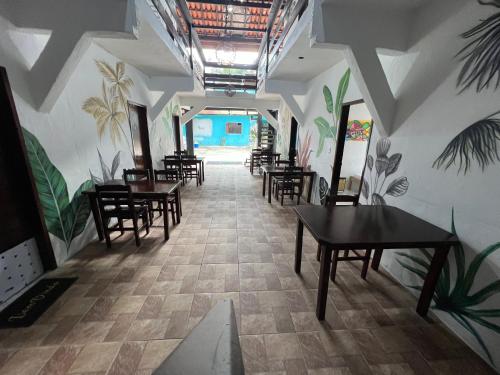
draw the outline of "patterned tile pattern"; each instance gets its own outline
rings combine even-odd
[[[33,327],[0,331],[0,374],[150,374],[217,301],[229,298],[233,300],[237,315],[246,373],[285,374],[486,374],[492,372],[474,353],[430,316],[426,321],[415,314],[416,300],[384,273],[369,272],[366,283],[359,277],[360,265],[340,264],[336,285],[331,284],[326,321],[319,323],[314,316],[317,281],[319,266],[315,259],[316,245],[309,234],[305,232],[303,273],[299,278],[293,271],[295,218],[289,206],[270,205],[261,196],[261,177],[250,175],[242,166],[207,166],[205,184],[198,188],[191,183],[183,189],[183,215],[181,224],[172,229],[170,242],[163,242],[162,228],[156,227],[137,249],[130,235],[114,239],[111,251],[102,243],[94,242],[55,272],[51,276],[79,276],[78,280]]]

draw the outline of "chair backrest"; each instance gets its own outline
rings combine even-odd
[[[196,159],[183,159],[182,163],[183,169],[184,170],[197,170],[198,166],[198,161],[197,163]]]
[[[124,169],[123,172],[123,178],[125,182],[136,181],[146,180],[147,181],[151,180],[151,174],[149,169]]]
[[[134,202],[132,196],[131,189],[131,185],[95,185],[95,189],[97,194],[97,198],[99,209],[102,215],[108,212],[119,209],[122,210],[124,206],[127,206],[130,211],[134,213]]]
[[[179,151],[174,151],[175,156],[176,155],[180,155],[183,156],[188,154],[187,150],[183,150]]]
[[[170,181],[175,182],[179,180],[179,175],[177,170],[173,169],[168,169],[170,170],[154,170],[154,177],[156,182],[161,181]]]
[[[288,181],[299,182],[302,184],[304,179],[303,172],[303,167],[293,166],[287,166],[289,167],[285,167],[284,174],[284,180]]]
[[[184,160],[188,160],[197,159],[196,155],[183,155],[182,158]]]
[[[274,161],[274,157],[272,151],[262,151],[260,155],[260,160],[261,164],[272,164]]]
[[[164,169],[172,170],[179,170],[181,161],[180,157],[175,156],[175,157],[166,156],[163,160],[164,165]]]

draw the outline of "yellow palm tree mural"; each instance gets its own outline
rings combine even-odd
[[[121,125],[128,120],[128,105],[127,101],[133,82],[129,77],[125,75],[125,64],[122,62],[117,62],[114,69],[106,61],[95,61],[98,69],[104,78],[102,82],[101,93],[101,97],[96,96],[86,99],[81,108],[96,120],[97,131],[100,140],[103,137],[108,127],[111,140],[114,146],[122,142],[122,134],[131,153],[132,151],[129,140]]]

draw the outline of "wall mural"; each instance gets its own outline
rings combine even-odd
[[[353,120],[348,122],[346,137],[346,141],[368,141],[370,136],[372,124],[372,119],[368,120]]]
[[[84,181],[75,192],[72,199],[70,201],[66,181],[60,172],[49,159],[44,149],[35,136],[27,130],[23,128],[23,133],[34,178],[48,231],[65,243],[67,254],[74,238],[84,231],[90,212],[90,206],[87,197],[83,196],[82,192],[89,189],[93,186],[93,182],[89,180]]]
[[[488,89],[493,82],[496,90],[500,83],[500,50],[497,48],[500,42],[500,12],[497,12],[462,34],[461,35],[468,43],[457,54],[463,64],[457,80],[457,87],[461,87],[461,92],[471,87],[475,84],[475,88],[478,93],[484,89]],[[500,8],[500,0],[489,0],[491,1],[477,0],[480,4]]]
[[[385,196],[387,195],[397,197],[405,195],[409,187],[409,183],[407,177],[399,177],[393,180],[386,186],[385,183],[388,177],[394,174],[398,170],[402,157],[402,153],[396,153],[392,155],[388,155],[391,145],[391,141],[387,138],[382,138],[378,140],[376,147],[376,157],[375,161],[372,155],[368,155],[366,163],[369,174],[369,182],[364,175],[362,189],[362,193],[365,199],[370,201],[372,205],[386,205]]]
[[[102,178],[95,175],[89,170],[92,182],[95,184],[101,184],[109,182],[115,179],[115,175],[120,165],[120,151],[118,151],[114,157],[110,168],[104,161],[99,149],[97,151],[101,168]]]
[[[319,141],[316,156],[319,157],[324,149],[325,140],[330,138],[334,141],[336,140],[337,130],[337,125],[339,121],[343,103],[346,94],[349,86],[350,75],[351,71],[348,68],[340,80],[338,85],[335,103],[333,101],[333,96],[331,91],[327,85],[324,85],[323,92],[327,112],[331,114],[332,118],[332,124],[322,116],[316,117],[314,120],[319,132]]]
[[[498,142],[500,139],[500,118],[495,118],[500,112],[497,112],[489,116],[472,124],[456,136],[446,147],[439,157],[434,161],[433,166],[438,169],[442,167],[446,170],[452,166],[458,163],[458,174],[463,169],[464,176],[469,170],[474,159],[484,171],[486,167],[500,160],[500,156],[498,150]]]
[[[500,293],[500,281],[496,280],[488,285],[478,289],[475,279],[483,263],[491,254],[500,249],[500,241],[478,253],[466,267],[465,252],[462,244],[452,247],[455,261],[455,269],[453,273],[457,276],[452,288],[452,283],[450,262],[447,260],[440,275],[433,297],[434,304],[433,308],[446,312],[473,336],[477,341],[493,366],[494,361],[483,339],[471,323],[475,323],[500,334],[500,325],[494,323],[488,318],[500,318],[500,309],[486,309],[477,307]],[[410,264],[403,260],[397,259],[400,265],[423,281],[429,269],[432,256],[428,249],[420,249],[423,257],[415,256],[399,252],[397,254],[404,259],[411,260],[414,264]],[[458,236],[455,225],[453,211],[452,209],[451,232]],[[422,287],[418,285],[406,285],[410,288],[421,291]]]
[[[101,140],[107,129],[114,146],[122,141],[122,135],[125,140],[132,157],[132,149],[129,139],[130,135],[126,134],[122,126],[128,119],[128,108],[127,97],[133,84],[132,79],[125,75],[125,64],[122,62],[117,62],[114,69],[109,64],[104,61],[95,61],[97,67],[103,78],[101,88],[101,96],[96,96],[86,99],[82,105],[82,109],[93,117],[96,121],[97,130],[99,138]]]
[[[302,143],[300,136],[300,132],[296,133],[298,138],[297,141],[297,165],[302,167],[305,169],[310,169],[310,156],[312,152],[311,146],[312,136],[309,130],[308,132],[307,130],[304,141]]]

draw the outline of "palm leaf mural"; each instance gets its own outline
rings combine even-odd
[[[44,149],[35,136],[27,130],[23,128],[23,133],[27,149],[28,156],[38,192],[48,231],[60,239],[64,242],[68,250],[74,238],[84,231],[90,212],[90,207],[88,199],[82,195],[82,192],[92,187],[92,181],[88,180],[82,183],[75,193],[70,202],[69,198],[66,181],[58,169],[52,163],[48,157]]]
[[[473,160],[475,160],[484,172],[486,167],[500,160],[497,143],[500,139],[500,118],[495,118],[500,112],[497,112],[489,116],[472,124],[456,136],[446,147],[439,157],[433,162],[433,167],[437,169],[442,167],[446,170],[453,165],[458,164],[458,174],[463,169],[464,176],[469,171]]]
[[[116,146],[116,143],[121,141],[121,135],[122,133],[127,141],[128,141],[121,125],[127,118],[125,112],[121,111],[119,107],[119,101],[118,97],[110,95],[104,81],[102,83],[102,98],[96,97],[87,98],[82,107],[83,110],[93,116],[96,121],[97,130],[100,139],[102,138],[107,128],[109,128],[110,136],[114,146]]]
[[[105,79],[110,85],[110,88],[112,96],[117,97],[124,111],[128,116],[128,109],[127,98],[130,92],[130,89],[133,85],[133,81],[129,77],[125,75],[125,64],[122,62],[117,62],[114,69],[106,62],[101,60],[95,61],[95,62],[99,70]]]
[[[120,163],[120,151],[117,152],[113,159],[112,163],[111,168],[107,166],[98,148],[97,150],[99,159],[102,173],[102,178],[96,176],[90,171],[91,180],[92,180],[94,184],[99,184],[106,183],[115,179],[115,174],[119,167]]]
[[[475,282],[482,265],[486,259],[500,248],[500,241],[489,246],[474,257],[467,267],[462,244],[452,247],[455,261],[455,280],[452,288],[450,265],[448,259],[440,276],[433,296],[434,308],[447,313],[474,337],[488,358],[492,365],[495,365],[491,353],[481,336],[472,323],[480,325],[500,335],[500,325],[487,319],[492,318],[500,318],[500,309],[482,309],[477,306],[500,294],[500,280],[495,281],[477,290]],[[399,252],[397,261],[402,267],[423,281],[430,267],[431,255],[427,249],[420,249],[423,256],[414,256]],[[451,232],[457,236],[454,219],[454,213],[452,209],[452,219]],[[422,290],[421,285],[408,285],[411,289]]]
[[[314,119],[314,123],[315,123],[318,129],[319,133],[319,141],[318,148],[316,152],[317,156],[321,155],[322,152],[324,148],[325,140],[328,138],[333,138],[334,140],[336,133],[336,127],[330,127],[330,125],[327,120],[320,116]]]
[[[490,87],[493,83],[496,90],[500,83],[500,11],[489,17],[461,35],[461,37],[469,41],[457,54],[463,64],[457,80],[457,87],[462,87],[461,92],[475,85],[476,92],[479,92]],[[489,5],[500,8],[500,0],[487,1],[479,0],[479,4]]]
[[[337,121],[339,121],[342,107],[344,100],[346,94],[348,89],[350,78],[351,71],[352,70],[348,69],[347,70],[342,77],[339,83],[337,91],[337,94],[335,106],[335,113]]]

